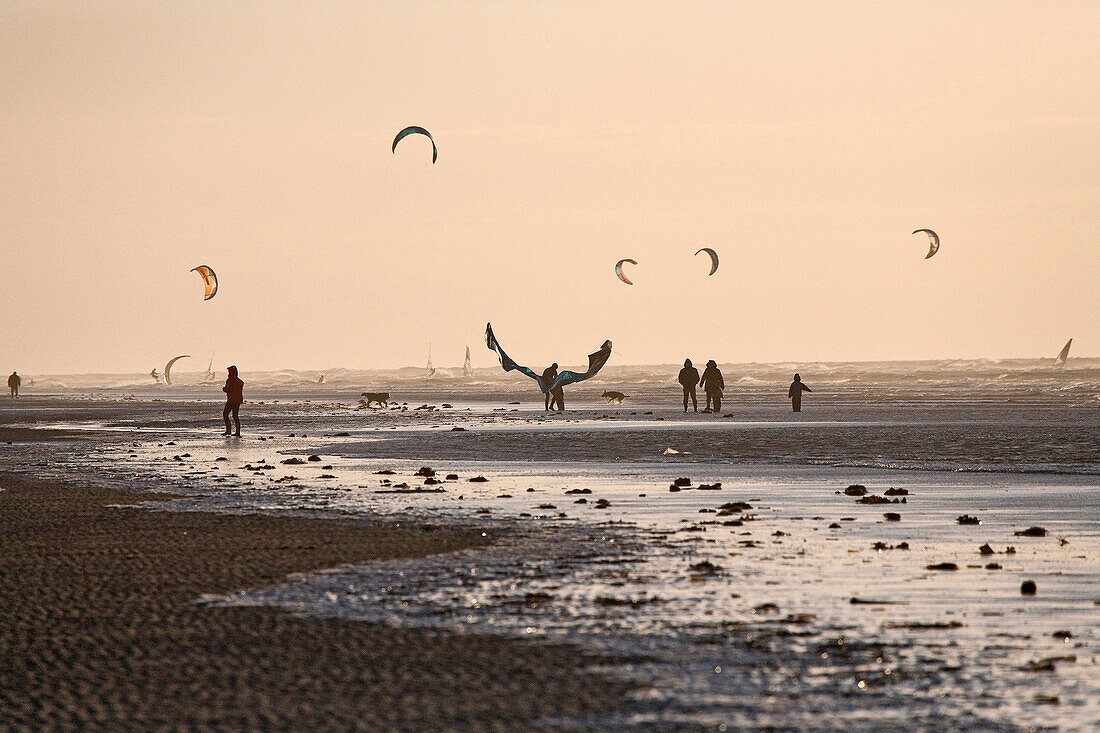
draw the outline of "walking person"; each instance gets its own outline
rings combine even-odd
[[[812,392],[812,390],[802,382],[798,373],[794,374],[794,380],[790,386],[788,392],[788,396],[792,401],[792,408],[794,412],[801,412],[801,394],[803,391]]]
[[[685,359],[684,366],[680,371],[678,377],[678,381],[683,390],[683,402],[684,412],[687,412],[688,401],[690,397],[692,403],[693,411],[698,411],[697,404],[696,387],[700,380],[700,376],[698,370],[694,368],[690,359]]]
[[[558,374],[558,364],[554,363],[546,368],[542,374],[542,381],[548,388],[554,381]],[[553,392],[548,389],[544,394],[544,411],[549,411],[552,407],[555,401]]]
[[[239,378],[237,366],[228,366],[228,378],[222,390],[227,394],[226,403],[223,410],[223,417],[225,424],[225,436],[235,435],[235,437],[241,437],[240,429],[239,412],[240,407],[243,402],[243,390],[244,382]],[[232,433],[230,419],[231,414],[235,425],[235,433]]]
[[[724,378],[715,361],[709,360],[699,382],[704,389],[706,400],[706,406],[703,412],[707,413],[712,412],[716,413],[721,411],[721,404],[724,387]]]
[[[22,380],[20,376],[14,371],[9,377],[7,381],[9,388],[11,398],[19,398],[19,390]]]

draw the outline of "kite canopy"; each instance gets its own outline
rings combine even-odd
[[[418,126],[409,126],[400,131],[394,139],[391,148],[391,152],[394,153],[399,142],[406,137],[413,134],[420,134],[425,136],[431,141],[433,150],[432,161],[433,165],[436,161],[438,156],[438,150],[433,137],[426,129]]]
[[[618,278],[627,285],[633,285],[632,281],[625,276],[622,269],[623,263],[629,263],[634,265],[638,264],[634,259],[622,259],[617,262],[615,266],[615,271]]]
[[[911,234],[926,233],[930,242],[930,247],[925,259],[931,258],[932,256],[936,254],[940,246],[940,241],[936,232],[930,229],[916,229]]]
[[[203,281],[205,288],[205,295],[204,300],[210,300],[216,295],[218,288],[218,280],[214,271],[208,265],[201,265],[192,269],[191,272],[198,272]]]
[[[714,275],[719,265],[719,259],[717,253],[712,248],[700,248],[695,254],[696,256],[701,253],[706,252],[709,256],[711,260],[711,269],[708,275]]]
[[[185,358],[189,358],[190,355],[181,355],[173,358],[166,364],[163,375],[165,384],[170,385],[171,384],[170,375],[170,371],[174,363],[180,359]]]
[[[612,342],[607,339],[599,349],[589,355],[589,365],[587,370],[582,373],[567,371],[560,372],[552,384],[546,384],[540,375],[528,367],[520,365],[507,355],[497,341],[490,322],[486,325],[486,344],[489,349],[497,352],[501,364],[505,372],[517,370],[537,382],[541,391],[546,393],[558,387],[586,380],[596,375],[609,359],[612,351]]]

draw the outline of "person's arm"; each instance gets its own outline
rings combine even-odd
[[[808,386],[804,385],[803,384],[803,389],[808,392],[812,392],[812,391]]]

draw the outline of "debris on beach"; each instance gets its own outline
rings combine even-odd
[[[721,490],[722,486],[721,482],[716,482],[712,484],[701,484],[697,487],[697,490]]]
[[[307,459],[307,461],[312,462],[321,462],[322,458],[318,455],[310,455]]]
[[[901,522],[901,515],[897,513],[891,512],[887,512],[883,514],[886,521],[891,522]]]
[[[427,477],[434,477],[436,472],[432,468],[425,466],[418,468],[415,474],[416,476]]]
[[[446,475],[445,480],[451,481],[458,480],[459,478],[458,474],[452,473]]]
[[[957,563],[947,562],[942,562],[940,563],[927,565],[925,569],[927,570],[944,571],[956,571],[959,569]]]
[[[855,605],[897,605],[905,602],[878,600],[868,599],[864,599],[854,596],[850,598],[849,603]]]
[[[857,484],[853,484],[844,489],[843,494],[850,496],[863,496],[868,493],[865,486]]]
[[[868,495],[856,500],[856,503],[870,505],[877,505],[895,503],[900,503],[898,499],[890,500],[878,495]]]
[[[281,461],[282,464],[291,465],[301,465],[307,462],[297,457],[292,457]]]
[[[1074,637],[1071,631],[1065,630],[1058,630],[1053,632],[1051,636],[1057,639],[1068,642],[1069,639]]]
[[[987,543],[982,545],[979,549],[980,554],[984,556],[989,555],[995,554],[995,552],[991,546]]]
[[[591,494],[593,490],[586,488],[580,488],[578,489],[573,489],[565,491],[565,494],[569,495],[582,494]]]
[[[1032,526],[1027,529],[1015,532],[1014,536],[1035,537],[1043,537],[1047,536],[1047,531],[1044,527]]]
[[[1020,593],[1023,595],[1035,595],[1037,592],[1037,584],[1032,580],[1024,580],[1020,587]]]
[[[707,560],[689,566],[688,570],[697,575],[715,575],[722,574],[725,570],[720,566],[716,565]]]
[[[910,550],[909,543],[904,541],[895,545],[888,545],[882,541],[876,542],[872,545],[872,549],[877,551],[898,550]]]
[[[480,475],[471,478],[467,481],[478,483],[484,483],[490,481],[485,477]]]
[[[980,525],[981,521],[978,517],[964,514],[956,518],[956,522],[960,525]]]
[[[679,487],[690,487],[692,484],[692,480],[687,477],[681,477],[674,480],[672,484]]]
[[[883,492],[885,496],[898,496],[909,495],[909,490],[902,488],[896,488],[892,487]]]

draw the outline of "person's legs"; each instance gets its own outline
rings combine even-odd
[[[792,407],[794,412],[801,412],[801,398],[800,394],[793,396],[792,399]]]
[[[232,414],[235,425],[235,436],[240,438],[240,425],[239,414],[240,404],[234,404],[232,410]]]
[[[687,409],[689,397],[689,391],[687,386],[683,386],[683,409],[686,414]]]
[[[225,425],[225,430],[223,434],[227,436],[231,434],[230,414],[232,410],[232,406],[228,401],[223,408],[223,418]]]
[[[696,389],[693,385],[690,389],[690,395],[693,407],[693,411],[698,412],[697,401]]]
[[[716,394],[714,398],[714,406],[713,410],[716,414],[721,411],[721,403],[722,399],[721,395]]]
[[[544,393],[544,411],[550,410],[551,406],[552,396],[551,392],[547,391],[549,392]]]

